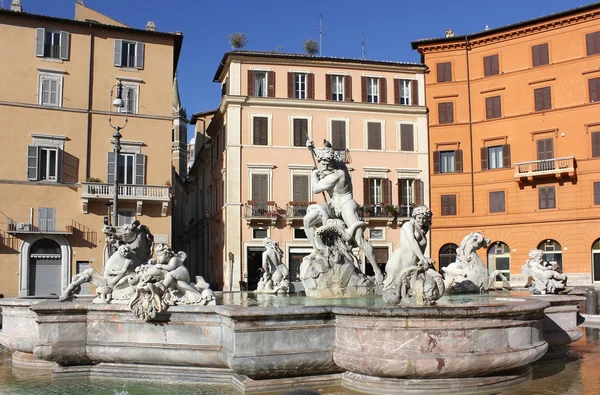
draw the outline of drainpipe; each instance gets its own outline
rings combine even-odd
[[[87,122],[87,132],[85,146],[86,153],[85,166],[85,173],[86,181],[90,176],[90,169],[91,151],[90,144],[92,131],[91,112],[93,100],[93,76],[94,44],[93,26],[90,22],[89,27],[90,44],[89,63],[88,88]]]
[[[428,165],[429,171],[427,172],[428,182],[428,191],[427,195],[429,198],[428,207],[432,208],[431,207],[431,200],[432,202],[431,193],[431,169],[429,168],[430,160],[430,132],[429,128],[430,122],[430,115],[429,110],[430,109],[426,108],[426,121],[428,130],[427,131],[427,153]],[[430,70],[427,66],[423,73],[423,100],[426,105],[426,81],[425,74],[430,72]],[[430,227],[429,236],[429,241],[427,245],[427,249],[426,253],[431,257],[431,247],[433,244],[433,240],[431,228]],[[425,65],[425,55],[421,52],[420,60],[421,64]]]
[[[472,118],[471,95],[470,75],[469,58],[468,52],[469,50],[469,44],[468,35],[465,38],[465,50],[467,73],[467,79],[468,101],[469,132],[470,146],[470,162],[471,168],[470,172],[471,180],[471,186],[472,214],[475,210],[474,185],[474,172],[473,149],[473,137]]]

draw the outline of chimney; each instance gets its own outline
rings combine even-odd
[[[445,37],[447,38],[454,37],[454,33],[453,29],[446,29],[445,33]]]
[[[20,12],[22,12],[22,8],[21,1],[19,0],[13,0],[11,4],[11,11]]]
[[[147,26],[146,24],[145,30],[150,31],[156,31],[156,27],[153,21],[148,21]]]

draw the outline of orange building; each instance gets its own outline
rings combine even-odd
[[[523,285],[526,279],[521,270],[530,249],[544,249],[547,261],[556,261],[569,277],[570,285],[600,283],[600,2],[567,11],[473,34],[457,36],[449,29],[445,38],[420,40],[412,43],[430,70],[426,75],[426,102],[429,108],[431,205],[434,215],[432,235],[432,256],[443,266],[450,262],[463,237],[470,232],[479,231],[492,240],[489,250],[479,252],[486,256],[489,270],[497,269],[511,275],[512,285]]]

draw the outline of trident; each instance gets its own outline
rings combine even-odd
[[[310,151],[312,155],[313,162],[316,170],[318,168],[318,164],[317,163],[315,149],[314,144],[311,144],[307,146]],[[327,199],[326,195],[324,191],[322,191],[322,193],[325,203],[327,203]],[[329,142],[325,139],[324,138],[324,143],[326,146],[330,146]],[[306,133],[305,131],[307,140],[309,140],[307,131]]]

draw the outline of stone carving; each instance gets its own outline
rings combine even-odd
[[[361,296],[374,294],[376,284],[381,284],[384,276],[376,262],[373,247],[364,237],[365,222],[359,220],[359,206],[354,199],[351,178],[347,167],[335,152],[330,143],[326,141],[323,149],[316,150],[312,141],[308,140],[307,145],[321,166],[312,171],[312,192],[316,194],[328,192],[330,200],[324,205],[313,204],[308,207],[304,220],[304,228],[309,241],[314,249],[313,253],[303,259],[300,270],[300,277],[305,289],[307,296],[323,297],[340,296]],[[374,279],[369,279],[360,271],[358,261],[352,252],[353,246],[362,250],[368,262],[372,265],[375,275]]]
[[[110,247],[117,250],[107,259],[103,275],[91,268],[74,276],[71,283],[60,297],[61,301],[71,300],[81,289],[81,283],[90,282],[96,287],[97,296],[93,303],[127,302],[135,315],[147,321],[154,320],[157,314],[176,304],[206,304],[214,301],[214,296],[207,283],[198,275],[196,284],[190,283],[190,274],[183,264],[186,257],[184,252],[174,253],[167,244],[159,244],[156,248],[156,258],[151,259],[154,239],[148,228],[137,221],[118,227],[107,226],[103,229]]]
[[[263,239],[263,244],[266,249],[262,255],[262,266],[264,273],[257,286],[255,293],[267,293],[271,294],[282,293],[289,293],[290,287],[289,270],[282,262],[283,251],[280,248],[278,243],[267,237]]]
[[[434,261],[424,255],[428,242],[426,236],[431,225],[432,212],[425,206],[419,206],[414,209],[410,220],[404,223],[401,228],[400,246],[391,256],[386,264],[386,270],[387,276],[384,282],[382,295],[385,301],[391,304],[403,304],[426,305],[432,304],[444,294],[445,286],[442,276],[433,269]]]
[[[487,269],[477,252],[480,248],[487,248],[491,239],[484,238],[482,234],[478,232],[473,232],[464,237],[457,251],[456,261],[441,269],[444,273],[446,292],[451,293],[484,293],[495,286],[496,277],[499,276],[503,279],[503,287],[510,288],[508,280],[500,271],[496,270],[489,274]]]
[[[536,249],[532,249],[529,254],[529,258],[522,268],[523,273],[529,275],[528,287],[533,294],[550,294],[567,293],[570,291],[566,289],[567,283],[567,276],[563,273],[556,263],[552,264],[548,262],[543,261],[543,251]]]

